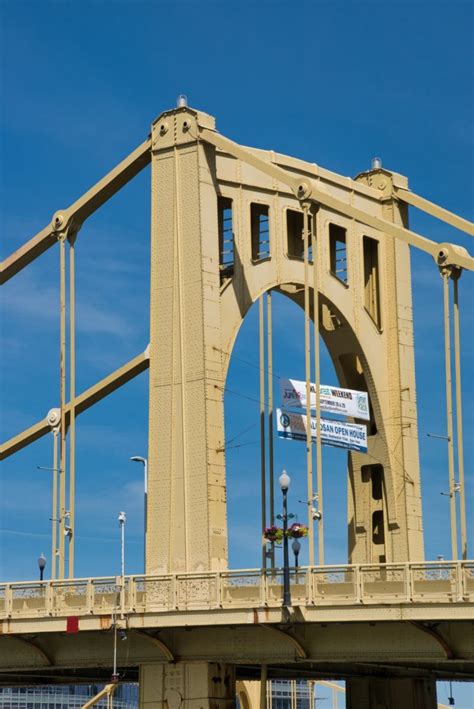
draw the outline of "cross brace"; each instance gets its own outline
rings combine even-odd
[[[149,354],[146,350],[86,390],[75,398],[75,410],[76,416],[86,410],[109,394],[119,388],[149,367]],[[45,435],[52,429],[46,417],[32,426],[10,439],[0,446],[0,460],[4,459]],[[71,403],[67,402],[65,408],[66,426],[68,422],[71,409]]]
[[[69,207],[56,213],[51,223],[44,228],[4,260],[0,265],[0,284],[4,283],[56,243],[58,232],[77,231],[85,220],[141,171],[151,161],[151,139],[148,138],[105,176]]]

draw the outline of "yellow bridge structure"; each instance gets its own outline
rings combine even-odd
[[[10,684],[109,680],[114,637],[118,664],[140,682],[140,707],[233,707],[237,681],[285,679],[345,679],[348,708],[435,709],[437,679],[474,679],[474,562],[468,556],[463,453],[459,297],[461,273],[474,270],[474,259],[460,245],[435,242],[409,229],[408,209],[417,208],[473,236],[474,225],[410,191],[407,178],[375,164],[352,179],[292,157],[242,146],[219,134],[212,117],[179,101],[178,108],[163,112],[153,123],[150,137],[69,208],[56,211],[50,223],[1,264],[4,283],[53,246],[59,250],[60,296],[60,402],[45,417],[1,445],[3,459],[52,431],[54,440],[52,553],[54,560],[51,580],[0,584],[0,683]],[[306,415],[311,418],[310,391],[315,382],[316,431],[320,425],[320,335],[332,359],[341,386],[369,394],[368,452],[348,452],[348,564],[325,565],[323,473],[320,436],[313,443],[309,425],[306,432],[309,566],[290,570],[291,605],[282,603],[284,579],[264,544],[261,569],[228,570],[224,405],[225,381],[236,337],[250,307],[259,300],[261,324],[265,305],[271,316],[271,293],[281,293],[303,308],[305,317]],[[150,373],[149,407],[148,490],[145,574],[107,578],[75,578],[75,417],[147,369]],[[82,393],[75,392],[75,251],[80,248],[80,230],[86,219],[151,162],[151,251],[150,343],[146,350]],[[410,249],[422,250],[430,260],[444,292],[447,433],[452,559],[435,562],[424,559],[413,329]],[[274,521],[272,464],[266,470],[262,451],[262,524]],[[273,424],[262,395],[260,422],[271,449]],[[266,704],[265,691],[240,697],[241,705]],[[119,631],[127,634],[126,651],[115,642]],[[311,507],[317,495],[319,516]],[[260,370],[264,371],[262,336]]]

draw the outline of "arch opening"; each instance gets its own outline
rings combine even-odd
[[[226,373],[224,409],[225,414],[227,486],[227,510],[229,525],[229,563],[231,567],[244,565],[245,553],[255,562],[251,565],[260,565],[261,546],[260,435],[258,329],[258,302],[254,303],[247,308],[236,329],[231,349],[225,351],[227,369]],[[271,289],[273,306],[273,391],[274,409],[280,406],[279,377],[289,377],[304,380],[304,322],[303,293],[301,284],[288,284]],[[347,544],[347,528],[339,523],[346,515],[346,470],[351,475],[353,454],[324,445],[323,471],[326,514],[325,518],[328,552],[326,563],[346,563],[351,557],[351,530]],[[360,370],[362,354],[354,335],[350,346],[358,353],[346,362],[334,345],[333,335],[339,328],[348,327],[341,313],[320,294],[321,311],[328,310],[326,319],[321,312],[321,383],[357,388],[370,392],[371,398],[377,396]],[[306,498],[306,447],[302,442],[277,440],[274,424],[274,466],[275,512],[280,512],[281,498],[277,480],[282,468],[287,467],[295,482],[291,495],[292,510],[305,525],[307,520]],[[355,528],[357,520],[356,497],[349,484],[354,510],[349,525]],[[391,484],[384,481],[384,502],[388,499]],[[330,328],[325,325],[328,317],[333,321],[337,319],[338,327]],[[269,487],[268,456],[268,444],[267,440],[266,461],[267,492]],[[307,549],[303,549],[299,563],[305,563]],[[242,506],[246,511],[246,521],[242,523]],[[375,427],[375,404],[372,408],[373,427]],[[288,323],[298,336],[288,333]],[[267,503],[267,527],[270,523],[269,507]],[[356,362],[359,368],[354,375],[352,369]],[[358,454],[358,458],[363,460],[365,456]]]

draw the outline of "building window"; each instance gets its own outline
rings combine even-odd
[[[381,324],[380,299],[380,283],[378,253],[378,241],[364,235],[363,240],[364,276],[365,302],[365,307],[367,311],[376,325],[380,330]]]
[[[269,215],[269,206],[258,203],[251,203],[251,235],[252,261],[259,261],[270,258],[270,238]]]
[[[374,544],[379,545],[384,543],[385,539],[384,531],[383,514],[383,510],[378,510],[373,513],[372,518],[372,539]]]
[[[365,465],[361,467],[362,482],[371,482],[371,492],[373,500],[382,500],[383,496],[383,466],[380,464],[374,464],[372,465]]]
[[[233,275],[234,267],[234,238],[233,225],[232,200],[225,197],[218,197],[218,220],[219,242],[219,264],[221,279],[228,278]]]
[[[304,212],[288,209],[286,213],[287,235],[287,253],[289,258],[304,260],[304,235],[303,231],[304,225]],[[311,263],[313,259],[312,250],[312,216],[310,213],[309,218],[308,259]]]
[[[330,260],[330,270],[333,275],[345,284],[348,282],[347,261],[346,229],[338,225],[330,223],[329,228]]]
[[[371,466],[371,478],[372,498],[375,500],[382,500],[382,494],[383,490],[382,486],[383,480],[383,466],[379,464]]]

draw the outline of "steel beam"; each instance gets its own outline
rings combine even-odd
[[[134,358],[86,390],[75,399],[75,410],[76,416],[86,410],[109,394],[119,388],[149,367],[149,356],[147,350]],[[45,418],[7,441],[0,448],[0,460],[5,459],[48,433],[51,429],[50,425]],[[64,406],[66,422],[70,420],[71,402],[67,402]]]
[[[431,255],[437,263],[444,265],[453,265],[470,270],[474,270],[474,260],[464,248],[446,243],[439,244],[417,233],[379,217],[371,215],[364,211],[328,193],[324,188],[320,181],[309,179],[295,178],[293,174],[275,164],[268,162],[249,150],[208,128],[200,128],[200,137],[205,141],[258,169],[272,178],[289,187],[300,200],[308,199],[317,204],[321,204],[335,211],[403,241]]]
[[[56,243],[57,231],[59,227],[62,231],[70,224],[74,223],[76,231],[84,221],[126,184],[138,174],[151,161],[151,139],[148,138],[112,170],[69,207],[56,213],[51,224],[46,226],[42,230],[4,260],[0,265],[0,284],[4,283]]]
[[[454,227],[471,235],[474,236],[474,224],[471,222],[431,202],[408,190],[395,186],[394,189],[396,197],[402,201],[429,214],[434,217],[439,219]]]
[[[198,662],[205,660],[234,663],[258,673],[262,663],[273,669],[278,668],[289,677],[314,677],[312,668],[324,676],[337,676],[364,673],[364,668],[369,676],[401,673],[407,677],[431,671],[437,675],[473,679],[474,673],[473,630],[469,620],[454,620],[452,609],[443,620],[436,613],[431,616],[431,622],[436,623],[438,632],[449,639],[456,650],[456,659],[448,659],[440,644],[429,634],[402,619],[383,620],[362,610],[357,618],[357,609],[351,608],[352,616],[348,622],[344,622],[349,615],[346,607],[342,605],[340,620],[334,612],[332,620],[323,620],[316,608],[311,614],[312,621],[295,623],[283,633],[278,632],[280,617],[270,610],[268,620],[263,622],[252,613],[231,615],[221,608],[211,616],[200,613],[181,614],[181,619],[172,626],[178,614],[163,614],[156,627],[174,657],[182,661]],[[109,615],[100,618],[80,619],[80,629],[72,641],[58,623],[56,629],[51,628],[55,620],[35,618],[29,628],[40,627],[41,622],[50,628],[36,641],[55,661],[51,668],[29,646],[18,643],[18,637],[28,637],[26,626],[16,625],[16,634],[1,635],[0,677],[18,672],[24,682],[26,672],[58,672],[73,668],[93,672],[111,665],[111,639],[108,630]],[[142,662],[157,662],[173,667],[167,654],[141,633],[144,626],[152,627],[157,615],[131,614],[129,618],[127,651],[122,650],[121,667],[133,667]],[[332,664],[332,673],[324,665]],[[305,657],[297,647],[303,648]],[[62,628],[67,625],[64,618]]]

